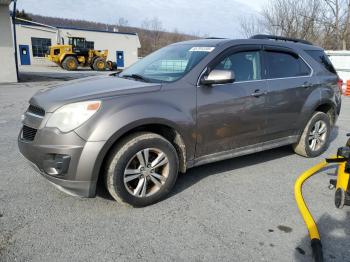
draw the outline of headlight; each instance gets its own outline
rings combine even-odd
[[[90,118],[97,112],[101,105],[101,101],[88,101],[84,102],[73,103],[63,106],[55,111],[51,116],[46,124],[46,127],[54,127],[58,128],[61,132],[68,132],[73,130],[80,126]]]

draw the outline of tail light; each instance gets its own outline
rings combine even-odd
[[[342,95],[343,91],[342,88],[343,84],[343,80],[339,78],[337,82],[338,87]]]

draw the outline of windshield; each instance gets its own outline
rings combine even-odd
[[[85,42],[86,42],[85,38],[69,38],[69,45],[72,45],[73,47],[84,48],[85,46]]]
[[[181,78],[195,66],[215,48],[213,47],[206,47],[187,44],[180,45],[172,45],[161,49],[147,56],[136,63],[119,74],[120,77],[131,77],[150,82],[172,82]]]

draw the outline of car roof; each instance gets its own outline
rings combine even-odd
[[[232,40],[231,39],[219,38],[206,38],[202,39],[190,40],[186,41],[178,42],[172,45],[185,44],[191,45],[206,46],[218,46],[228,42]]]
[[[259,39],[237,39],[215,38],[205,38],[207,39],[202,39],[192,40],[181,42],[175,43],[175,45],[178,44],[185,44],[203,46],[212,46],[216,47],[224,45],[233,46],[235,45],[248,44],[273,45],[287,47],[294,49],[313,50],[324,50],[318,46],[297,42],[285,41],[281,40]]]

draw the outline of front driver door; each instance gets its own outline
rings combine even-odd
[[[265,130],[267,123],[265,107],[266,103],[267,85],[262,76],[261,50],[259,45],[250,45],[231,49],[225,52],[208,65],[207,73],[212,69],[218,69],[233,70],[235,74],[235,82],[227,84],[220,84],[208,86],[199,84],[197,91],[197,137],[196,158],[208,155],[256,144],[265,141]]]

